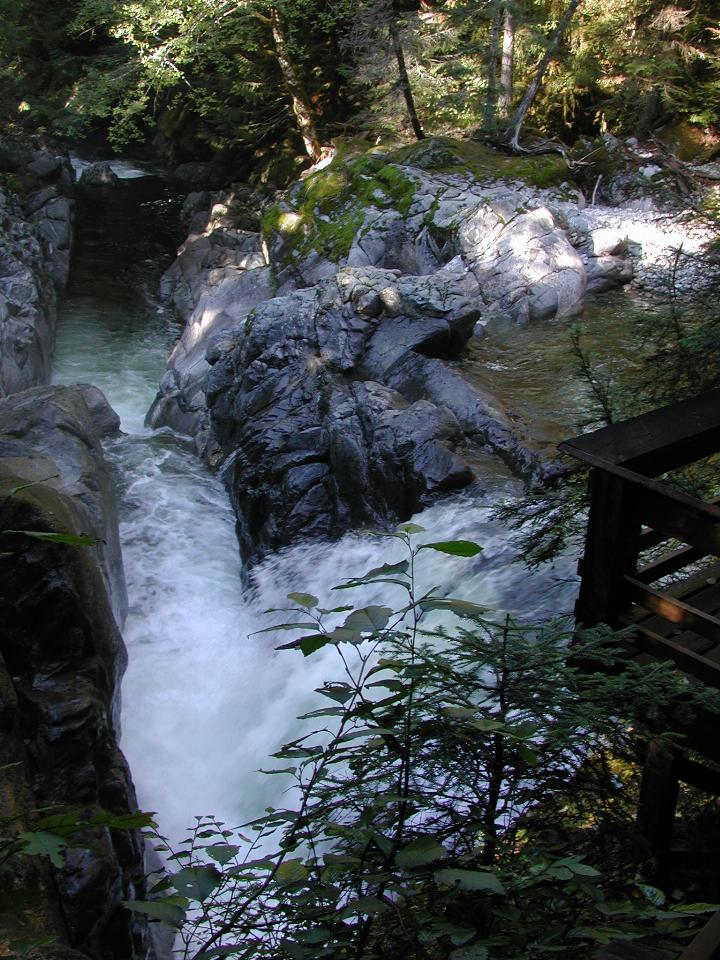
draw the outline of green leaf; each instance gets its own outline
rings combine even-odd
[[[358,630],[362,632],[374,632],[382,630],[387,624],[393,612],[391,608],[383,606],[369,606],[354,611],[344,622],[343,627],[352,630]]]
[[[488,718],[486,719],[479,719],[471,721],[469,725],[470,726],[482,732],[492,732],[505,731],[505,724],[501,721]]]
[[[204,902],[218,886],[222,879],[220,872],[212,865],[196,867],[187,867],[172,875],[172,883],[178,893],[200,902]]]
[[[32,951],[32,955],[38,957],[38,948],[46,946],[57,945],[57,936],[46,936],[44,937],[36,937],[16,939],[9,941],[0,941],[0,946],[9,948],[12,953],[3,955],[19,958],[24,955],[25,951]]]
[[[691,915],[715,912],[720,909],[720,904],[716,903],[695,902],[693,903],[684,903],[670,906],[670,911],[679,913],[683,915]]]
[[[55,868],[62,868],[64,861],[61,851],[68,846],[66,840],[56,834],[43,831],[20,832],[19,837],[23,842],[22,853],[30,855],[42,855],[47,856]]]
[[[460,540],[444,541],[422,544],[418,550],[429,549],[449,555],[460,557],[472,557],[482,552],[483,548],[476,543],[470,541]]]
[[[239,851],[239,847],[232,844],[214,844],[205,848],[205,853],[222,866],[232,861]],[[269,771],[272,772],[279,772],[277,771]],[[290,768],[293,770],[296,768]]]
[[[363,575],[359,577],[354,577],[347,580],[344,584],[334,587],[335,590],[352,588],[374,582],[389,583],[395,583],[404,587],[408,586],[406,582],[402,580],[395,579],[395,576],[405,574],[409,568],[409,561],[403,561],[393,564],[384,564],[378,567],[373,568]]]
[[[339,739],[342,741],[350,741],[368,736],[397,736],[397,731],[392,729],[377,727],[370,727],[357,730],[355,730],[345,734]]]
[[[289,859],[280,864],[275,874],[275,879],[278,884],[282,886],[301,883],[307,880],[309,874],[301,859]]]
[[[396,527],[396,531],[402,533],[411,534],[417,534],[425,532],[425,528],[417,524],[409,522],[408,523],[404,523]]]
[[[472,719],[476,717],[479,707],[451,706],[441,708],[441,713],[446,716],[459,719]]]
[[[294,603],[308,609],[312,609],[318,605],[318,598],[313,595],[305,593],[296,592],[288,594],[287,598]]]
[[[300,649],[305,657],[310,655],[328,644],[332,642],[331,634],[317,633],[298,638],[285,644],[280,645],[275,649],[279,650]]]
[[[413,840],[399,851],[396,856],[396,863],[403,869],[412,869],[433,862],[446,856],[447,852],[443,845],[433,836],[425,836]]]
[[[536,767],[538,763],[538,759],[537,754],[524,743],[520,743],[517,748],[518,755],[521,760],[532,767]]]
[[[257,635],[280,631],[286,631],[302,629],[313,629],[317,628],[317,623],[310,621],[305,622],[283,623],[268,627],[253,633],[253,635]]]
[[[236,955],[246,957],[250,956],[252,952],[247,943],[237,943],[233,945],[228,945],[219,947],[215,947],[207,951],[204,951],[196,955],[196,960],[212,960],[215,958],[226,957]]]
[[[152,813],[139,811],[134,813],[117,815],[105,810],[98,810],[86,821],[89,826],[104,826],[113,829],[134,830],[149,827],[157,830],[157,824],[154,820]],[[80,828],[84,827],[86,823],[79,823]]]
[[[346,703],[354,694],[354,689],[346,683],[328,683],[315,691],[341,704]]]
[[[371,896],[363,896],[349,903],[341,913],[340,916],[344,918],[349,916],[360,915],[365,915],[372,916],[386,911],[389,909],[388,905],[378,898]]]
[[[453,598],[442,598],[428,597],[419,601],[418,605],[423,611],[438,610],[447,610],[454,613],[460,617],[464,617],[477,618],[488,612],[491,608],[467,601],[460,600]]]
[[[456,886],[463,890],[484,891],[503,895],[507,892],[497,877],[492,873],[484,871],[455,869],[448,868],[436,871],[434,875],[437,881],[451,887]]]
[[[372,835],[373,840],[380,850],[385,856],[389,856],[391,854],[393,847],[392,841],[387,837],[378,831],[374,831]]]
[[[17,495],[20,492],[26,489],[50,481],[48,480],[59,479],[60,474],[55,474],[41,480],[30,481],[16,486],[11,489],[8,495],[10,497]]]
[[[165,923],[178,929],[182,927],[186,916],[185,911],[179,906],[173,903],[169,903],[162,900],[155,901],[123,901],[123,906],[132,911],[144,914],[151,918]]]
[[[583,863],[575,858],[569,857],[554,862],[553,866],[559,866],[566,867],[575,875],[590,877],[600,877],[601,873],[593,867]]]
[[[373,585],[382,584],[392,584],[400,586],[407,591],[409,586],[408,581],[388,577],[386,578],[376,578],[371,581]],[[368,581],[362,579],[346,581],[344,584],[338,585],[332,588],[335,591],[353,589],[367,585]]]
[[[352,578],[356,582],[370,581],[378,577],[388,577],[396,575],[405,574],[409,568],[409,561],[404,560],[393,564],[384,564],[378,567],[373,568],[358,578]]]

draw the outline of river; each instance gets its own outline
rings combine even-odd
[[[299,730],[295,717],[309,706],[317,685],[337,675],[330,651],[305,659],[297,652],[275,652],[273,636],[255,633],[270,623],[263,610],[283,605],[290,590],[309,591],[331,606],[330,587],[377,564],[395,559],[394,542],[352,532],[336,543],[310,542],[283,550],[251,571],[249,586],[243,587],[232,510],[220,479],[208,471],[181,440],[167,431],[152,433],[143,423],[179,327],[157,297],[158,281],[183,233],[177,217],[179,203],[156,178],[129,178],[116,187],[84,191],[79,201],[79,236],[71,280],[60,314],[54,372],[55,383],[92,382],[101,388],[120,415],[124,435],[105,444],[119,490],[121,539],[131,609],[123,630],[130,658],[122,690],[122,746],[130,763],[142,809],[157,811],[162,832],[177,842],[197,815],[212,814],[233,825],[259,813],[277,796],[278,782],[257,772],[271,752]],[[490,517],[495,502],[521,494],[520,484],[490,455],[480,460],[481,478],[471,491],[444,501],[416,517],[431,539],[463,538],[478,541],[485,550],[472,560],[436,559],[420,571],[421,585],[533,620],[569,610],[576,587],[575,558],[568,555],[534,573],[524,567],[510,533]],[[580,401],[582,386],[573,380],[566,323],[498,330],[474,350],[473,375],[495,386],[532,442],[540,445],[572,432],[573,409]],[[585,322],[592,344],[609,351],[613,321],[627,305],[620,294],[588,310]],[[377,591],[361,598],[395,602]],[[552,412],[562,408],[565,421]]]

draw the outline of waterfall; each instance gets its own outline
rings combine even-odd
[[[307,542],[281,551],[252,570],[249,587],[243,589],[232,511],[220,479],[205,468],[181,440],[166,431],[153,434],[142,425],[178,329],[154,296],[163,257],[166,264],[178,233],[161,225],[170,220],[171,198],[135,178],[123,185],[90,194],[81,208],[80,241],[72,281],[60,315],[54,377],[56,383],[93,382],[102,389],[121,417],[124,435],[105,444],[118,483],[121,535],[130,606],[124,634],[130,660],[122,690],[122,746],[129,761],[142,809],[156,811],[162,831],[174,841],[182,838],[195,815],[213,814],[232,826],[256,815],[276,800],[281,784],[257,772],[281,743],[299,732],[295,717],[311,705],[314,688],[338,675],[331,649],[306,659],[297,651],[276,652],[277,637],[256,632],[276,621],[263,615],[264,609],[286,605],[286,595],[295,589],[312,593],[329,607],[338,604],[330,589],[344,579],[396,558],[397,542],[351,532],[337,542]],[[431,539],[465,538],[479,542],[485,550],[470,561],[432,554],[420,569],[421,586],[536,619],[570,607],[575,577],[569,557],[532,575],[522,565],[508,532],[490,518],[495,501],[517,493],[517,484],[488,457],[487,475],[473,494],[462,494],[436,505],[416,517]],[[374,589],[343,597],[343,602],[399,601]]]

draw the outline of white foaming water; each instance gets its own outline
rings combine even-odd
[[[339,665],[332,647],[306,659],[297,651],[276,651],[277,636],[253,633],[284,618],[262,616],[265,609],[287,605],[287,593],[300,590],[317,594],[322,605],[377,602],[400,603],[403,597],[391,587],[332,593],[332,587],[377,565],[402,558],[402,548],[395,540],[351,533],[334,543],[313,541],[283,550],[254,569],[250,591],[242,591],[234,518],[222,483],[170,434],[151,434],[140,424],[153,395],[165,349],[163,332],[125,342],[121,364],[98,323],[81,326],[81,311],[73,311],[63,319],[61,356],[73,356],[58,373],[57,381],[95,380],[114,402],[130,435],[111,442],[107,450],[119,478],[121,533],[130,607],[124,631],[130,661],[123,685],[122,744],[132,769],[142,809],[157,811],[162,831],[175,842],[184,836],[195,815],[214,814],[232,826],[259,814],[268,805],[280,802],[281,780],[258,773],[281,743],[301,733],[296,717],[312,705],[316,686],[339,676]],[[428,510],[414,519],[426,528],[423,540],[463,538],[478,541],[485,550],[471,561],[424,550],[418,563],[419,589],[462,598],[536,618],[567,607],[573,588],[568,562],[533,577],[522,567],[504,529],[490,520],[490,507],[462,495]],[[489,495],[488,502],[507,489],[505,481]],[[517,597],[517,583],[523,583],[521,604]],[[96,365],[99,354],[108,361]]]
[[[114,159],[109,162],[109,167],[119,179],[127,180],[143,178],[151,174],[151,171],[139,167],[130,161],[126,161],[118,159]],[[83,171],[93,165],[93,161],[86,160],[76,156],[70,156],[70,162],[75,174],[75,179],[79,180],[82,175]]]
[[[174,335],[161,311],[144,309],[109,277],[100,294],[89,285],[71,291],[60,319],[55,372],[56,383],[91,382],[100,387],[118,412],[127,435],[109,442],[106,449],[119,481],[121,535],[130,609],[124,632],[130,659],[122,690],[122,746],[129,760],[142,809],[156,811],[162,831],[175,842],[184,836],[195,815],[212,814],[234,826],[280,800],[281,778],[259,775],[273,750],[301,733],[296,717],[312,705],[316,686],[340,676],[334,649],[326,649],[305,660],[300,652],[274,650],[279,638],[255,632],[284,618],[263,616],[264,609],[285,606],[287,593],[297,590],[314,593],[325,606],[374,602],[400,603],[402,597],[377,587],[333,595],[331,587],[382,563],[400,559],[398,541],[350,533],[335,543],[311,542],[283,550],[253,570],[250,589],[243,591],[233,515],[224,488],[180,441],[166,433],[151,434],[143,425]],[[425,540],[467,538],[481,543],[485,551],[471,560],[460,560],[423,550],[419,566],[420,587],[536,618],[568,608],[575,585],[568,560],[533,576],[520,563],[506,531],[489,519],[492,502],[513,492],[515,485],[496,471],[483,498],[459,496],[427,510],[415,520],[426,528]]]

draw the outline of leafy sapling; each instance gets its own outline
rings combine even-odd
[[[493,622],[480,605],[417,591],[417,562],[433,553],[472,559],[482,548],[468,541],[415,542],[423,529],[409,523],[386,535],[401,542],[406,557],[374,568],[336,588],[341,592],[381,584],[401,593],[399,605],[322,608],[311,594],[290,594],[286,621],[270,629],[300,634],[280,647],[307,657],[334,647],[341,673],[317,689],[321,702],[303,717],[308,730],[274,754],[280,768],[268,772],[289,777],[288,802],[232,832],[210,818],[199,818],[189,840],[175,852],[163,843],[169,866],[147,902],[129,906],[178,927],[182,957],[355,958],[498,958],[575,956],[580,945],[608,938],[619,917],[639,931],[658,911],[626,876],[605,876],[601,861],[592,862],[594,838],[624,809],[623,784],[607,774],[613,757],[631,763],[636,733],[663,737],[662,719],[674,705],[688,709],[688,690],[666,668],[644,673],[633,667],[616,675],[584,670],[566,657],[570,631],[558,623],[523,628],[508,617]],[[608,631],[595,630],[582,637],[583,662],[616,667],[619,641]],[[453,625],[433,626],[439,610]]]

